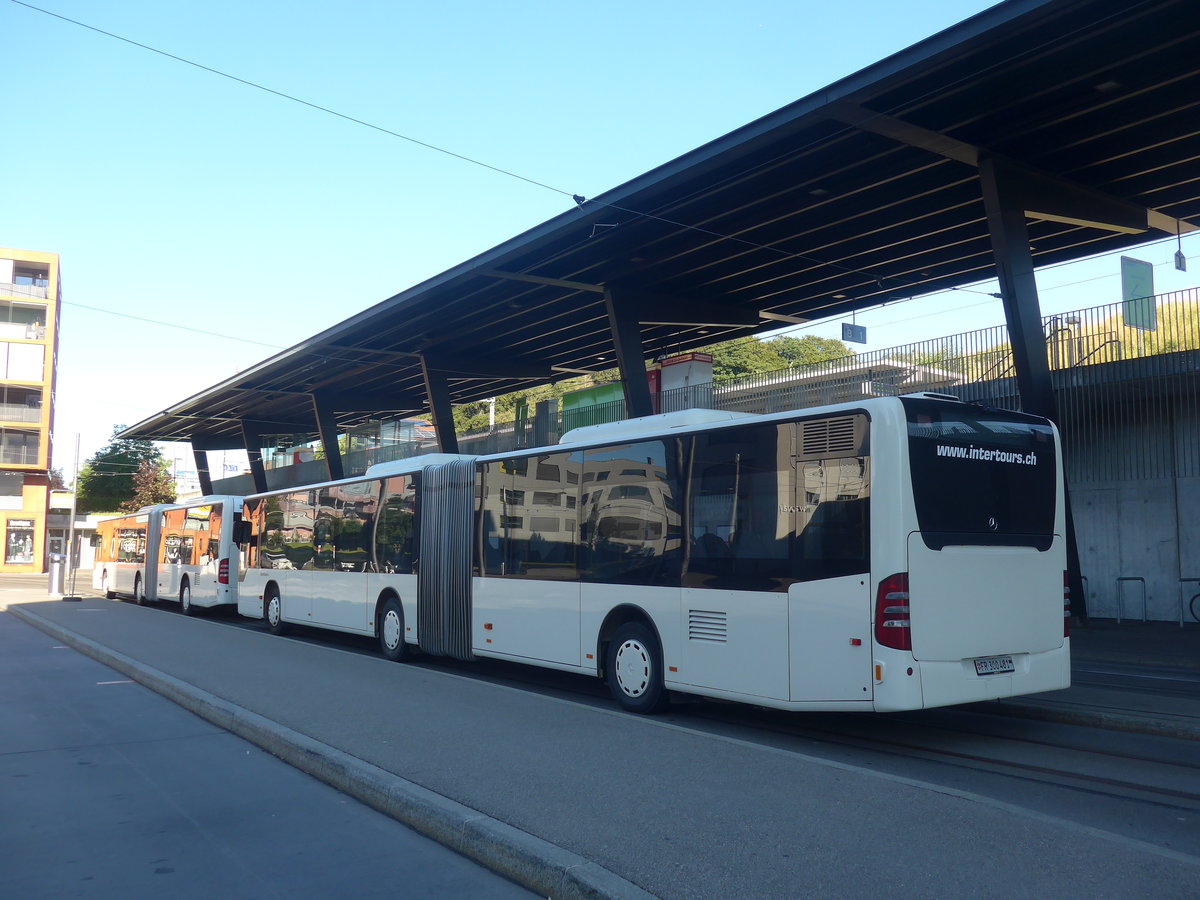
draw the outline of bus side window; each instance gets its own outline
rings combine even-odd
[[[793,479],[790,465],[780,465],[780,461],[791,458],[793,426],[789,425],[763,425],[698,434],[693,440],[689,489],[689,523],[690,554],[685,582],[690,587],[783,591],[795,579],[789,549]]]
[[[483,575],[517,576],[541,580],[575,580],[578,576],[578,521],[576,516],[579,473],[582,467],[582,457],[578,452],[545,453],[534,458],[515,458],[481,465],[478,477],[476,568]]]
[[[683,558],[681,516],[682,479],[680,462],[681,446],[679,439],[671,438],[587,450],[583,482],[594,485],[584,495],[578,510],[582,533],[580,569],[584,582],[600,583],[678,586]]]
[[[795,540],[796,568],[802,580],[815,580],[859,573],[869,570],[869,504],[870,486],[868,457],[847,457],[805,463],[802,468],[803,492],[807,502],[798,514]]]
[[[414,572],[416,513],[416,476],[395,476],[384,482],[375,533],[374,554],[373,564],[379,572],[391,574],[410,574]]]

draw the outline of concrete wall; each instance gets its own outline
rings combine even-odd
[[[1192,454],[1200,424],[1195,410],[1176,408],[1170,416],[1149,414],[1114,420],[1112,424],[1090,423],[1088,438],[1072,449],[1068,474],[1083,574],[1087,579],[1088,612],[1092,617],[1117,618],[1119,591],[1124,595],[1120,616],[1141,619],[1144,582],[1147,617],[1152,620],[1179,621],[1180,578],[1200,577],[1200,476]],[[1183,587],[1185,599],[1200,591],[1200,582],[1188,582]],[[1118,578],[1140,578],[1144,581],[1119,583]]]
[[[1142,589],[1144,583],[1147,617],[1156,620],[1178,619],[1178,599],[1179,557],[1176,536],[1175,494],[1173,482],[1165,480],[1131,482],[1072,489],[1072,495],[1082,571],[1087,580],[1088,615],[1106,618],[1117,618],[1118,591],[1124,595],[1121,617],[1142,618]],[[1142,578],[1144,582],[1127,582],[1119,587],[1117,578]]]

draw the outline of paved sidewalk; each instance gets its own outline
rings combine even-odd
[[[10,615],[0,615],[0,890],[6,900],[57,900],[71,896],[102,900],[166,896],[174,900],[323,900],[327,898],[466,897],[494,900],[533,900],[534,894],[337,791],[141,685],[68,648]]]
[[[996,704],[1000,710],[1014,715],[1110,729],[1200,741],[1200,624],[1153,623],[1093,619],[1088,626],[1075,626],[1071,632],[1073,686],[1067,690],[1001,701]]]

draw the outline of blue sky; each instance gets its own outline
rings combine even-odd
[[[806,0],[543,2],[252,2],[160,0],[29,0],[36,6],[540,182],[542,188],[291,102],[21,6],[0,0],[0,34],[5,35],[4,91],[10,116],[0,158],[6,177],[0,245],[60,253],[63,282],[55,463],[70,474],[76,433],[85,458],[105,443],[115,424],[137,422],[260,360],[570,208],[570,193],[594,196],[992,5],[971,0],[863,0],[851,6]],[[1000,303],[978,293],[956,292],[860,314],[874,349],[1000,323]],[[1040,273],[1043,309],[1050,312],[1119,301],[1118,263],[1111,258]],[[1155,263],[1159,292],[1193,286],[1197,276],[1171,270],[1174,243],[1158,243],[1131,254]],[[841,336],[837,322],[798,332]],[[1195,258],[1200,243],[1184,242],[1185,253]]]

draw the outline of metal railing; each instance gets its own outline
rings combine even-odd
[[[0,295],[48,299],[49,295],[49,288],[47,284],[37,285],[16,284],[7,282],[0,282]]]
[[[1099,429],[1131,424],[1142,418],[1188,418],[1200,410],[1200,288],[1156,297],[1156,327],[1152,332],[1125,325],[1123,304],[1117,303],[1042,317],[1046,351],[1060,407],[1060,425],[1068,445],[1068,458],[1080,461],[1072,475],[1075,480],[1107,480],[1135,465],[1144,474],[1165,474],[1168,461],[1172,471],[1191,475],[1200,474],[1200,438],[1195,430],[1182,429],[1173,455],[1166,451],[1168,441],[1134,454],[1089,459],[1075,451]],[[1013,359],[1005,325],[988,328],[809,364],[662,392],[651,396],[655,413],[690,408],[708,408],[764,413],[920,391],[944,392],[1003,408],[1020,409]],[[581,426],[617,421],[625,417],[625,404],[621,400],[559,411],[552,432],[556,436]],[[525,446],[525,434],[510,422],[459,436],[460,444],[489,448],[473,452],[500,452]],[[1150,390],[1149,383],[1172,378],[1173,391]]]
[[[1060,426],[1071,450],[1092,439],[1096,429],[1131,425],[1141,418],[1194,417],[1200,409],[1200,288],[1155,297],[1156,327],[1152,332],[1125,324],[1123,303],[1111,304],[1042,317],[1046,351],[1060,406]],[[1005,325],[992,327],[778,370],[661,392],[651,396],[655,413],[692,408],[710,408],[762,413],[920,391],[938,391],[1005,408],[1020,409],[1012,354]],[[552,422],[540,421],[533,417],[460,434],[459,443],[462,452],[489,453],[554,442],[562,433],[581,426],[624,419],[626,405],[620,400],[580,408],[554,409]],[[1184,429],[1170,453],[1163,449],[1172,442],[1158,442],[1156,450],[1092,460],[1071,475],[1077,480],[1111,479],[1136,462],[1143,474],[1163,471],[1169,461],[1171,471],[1200,475],[1200,436]],[[361,474],[373,463],[406,458],[435,450],[437,444],[426,436],[416,439],[343,454],[346,474]],[[1145,384],[1172,378],[1173,391],[1150,391]]]
[[[38,447],[18,447],[0,446],[0,464],[7,465],[39,465],[39,452]]]
[[[22,404],[0,403],[0,421],[10,422],[37,423],[41,421],[42,411],[40,406],[32,407]]]

